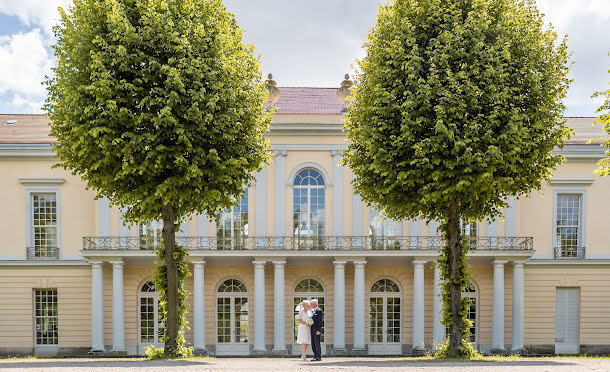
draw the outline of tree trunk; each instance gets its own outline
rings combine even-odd
[[[179,314],[178,307],[178,271],[174,253],[176,250],[176,241],[175,236],[176,228],[174,212],[173,206],[165,203],[162,207],[163,225],[162,233],[165,252],[164,259],[166,267],[167,283],[166,298],[167,296],[167,315],[165,321],[165,329],[167,340],[165,344],[164,353],[166,357],[173,356],[177,349],[178,327],[178,318]]]
[[[465,275],[465,267],[461,267],[460,263],[463,259],[462,257],[465,253],[462,248],[460,236],[460,223],[458,206],[456,201],[451,201],[449,208],[449,213],[447,223],[447,245],[448,243],[447,255],[448,271],[450,276],[449,281],[449,309],[453,320],[452,325],[449,330],[449,344],[448,351],[450,355],[460,356],[459,348],[462,340],[462,325],[463,321],[460,314],[461,306],[461,288],[458,280]]]

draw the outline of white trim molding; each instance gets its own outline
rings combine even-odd
[[[285,235],[286,225],[285,219],[287,214],[286,207],[286,164],[287,150],[277,150],[275,158],[275,235],[280,236]]]
[[[324,177],[325,187],[329,187],[333,186],[329,175],[325,168],[318,164],[313,162],[306,162],[300,164],[293,168],[289,175],[288,179],[288,183],[285,185],[290,187],[294,186],[294,180],[296,176],[301,170],[309,168],[314,169],[320,173]],[[277,173],[276,176],[277,179]]]
[[[332,150],[331,152],[334,166],[333,173],[333,233],[335,236],[339,236],[343,235],[343,210],[344,178],[343,165],[339,164],[344,154],[339,150]]]
[[[22,184],[28,186],[57,186],[61,185],[65,183],[65,179],[61,178],[19,178],[18,181]]]
[[[587,186],[593,183],[595,181],[592,179],[550,179],[548,182],[552,184],[554,186],[572,186],[576,187],[581,186]]]

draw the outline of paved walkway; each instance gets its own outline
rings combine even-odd
[[[610,359],[576,358],[555,358],[523,359],[512,361],[486,362],[462,362],[402,361],[380,358],[328,358],[321,362],[305,362],[290,358],[228,358],[161,361],[150,361],[139,359],[53,359],[41,360],[33,359],[11,360],[0,360],[0,371],[42,371],[46,372],[67,371],[89,372],[110,371],[157,371],[162,372],[179,371],[317,371],[413,371],[434,372],[438,371],[475,372],[500,371],[504,372],[553,372],[610,371]]]

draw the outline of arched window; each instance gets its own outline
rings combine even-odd
[[[243,282],[237,279],[226,279],[218,287],[216,295],[216,324],[217,354],[221,355],[234,354],[248,354],[249,330],[249,309],[248,292],[246,287]]]
[[[318,305],[323,312],[325,308],[325,292],[323,286],[318,280],[311,278],[307,278],[298,282],[294,289],[293,296],[294,320],[294,338],[293,343],[296,343],[298,326],[298,314],[301,309],[301,303],[305,300],[318,299]],[[324,331],[321,336],[321,342],[324,342]]]
[[[323,176],[316,169],[303,169],[295,177],[293,191],[293,227],[295,240],[299,249],[323,249],[323,237],[325,233],[325,184]]]
[[[401,292],[397,283],[391,279],[385,278],[377,281],[371,286],[369,302],[369,350],[374,354],[395,354],[401,352]]]
[[[217,249],[246,249],[246,241],[249,233],[248,230],[248,189],[244,188],[244,196],[238,200],[236,204],[230,209],[225,210],[219,213],[219,218],[216,231],[217,237]]]
[[[144,283],[140,288],[138,295],[139,309],[139,343],[144,346],[155,345],[160,345],[163,343],[160,340],[164,333],[164,324],[160,318],[159,307],[159,295],[155,288],[154,283],[149,280]]]
[[[383,217],[379,211],[371,208],[369,215],[369,234],[371,238],[371,245],[372,249],[385,250],[391,250],[400,249],[400,242],[398,239],[402,232],[401,222]]]

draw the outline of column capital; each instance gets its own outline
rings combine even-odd
[[[353,263],[354,266],[359,268],[363,268],[367,262],[366,260],[354,260]]]
[[[333,262],[334,266],[337,267],[343,267],[347,264],[347,260],[339,260],[335,259]]]
[[[513,266],[516,267],[523,267],[526,261],[527,260],[516,260],[514,261],[513,262]]]
[[[498,266],[503,266],[509,261],[505,260],[495,260],[494,259],[493,264],[495,267]]]
[[[273,150],[273,154],[274,153],[276,157],[283,157],[287,156],[287,150]]]
[[[205,266],[206,262],[203,260],[199,261],[193,261],[192,263],[195,268],[203,268]]]
[[[252,262],[255,267],[256,268],[261,267],[265,268],[263,267],[265,266],[267,261],[265,260],[253,260]]]
[[[102,267],[104,263],[104,261],[98,260],[90,260],[89,263],[92,267]]]
[[[286,260],[284,259],[277,259],[272,261],[273,265],[277,267],[278,266],[284,266],[286,264]]]
[[[114,261],[109,261],[109,264],[112,264],[113,267],[123,266],[124,265],[124,261],[122,260],[112,260]]]
[[[331,150],[331,153],[333,157],[343,157],[343,152],[340,150]]]
[[[418,259],[420,260],[414,260],[413,263],[414,266],[421,265],[423,266],[424,265],[428,263],[428,260],[424,260]]]

